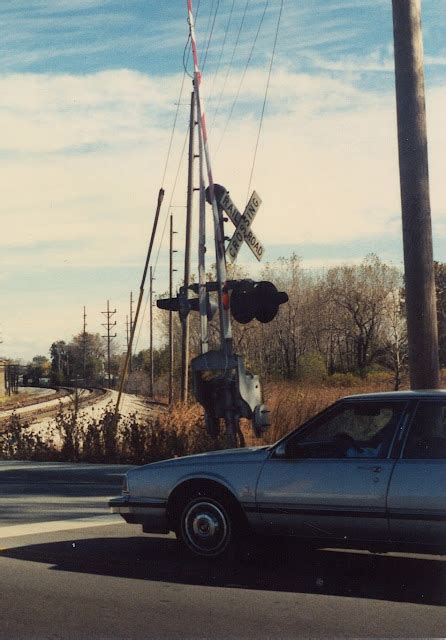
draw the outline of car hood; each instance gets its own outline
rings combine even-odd
[[[185,456],[172,458],[148,464],[133,470],[134,471],[140,471],[144,469],[155,468],[190,465],[198,466],[205,465],[212,461],[212,463],[225,462],[235,462],[242,463],[246,460],[247,461],[257,460],[260,461],[266,458],[270,449],[270,444],[264,446],[244,447],[244,448],[213,451],[204,453]]]

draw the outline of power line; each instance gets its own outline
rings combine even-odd
[[[215,83],[219,72],[225,46],[230,25],[232,18],[235,1],[236,0],[232,0],[232,3],[230,11],[229,18],[227,23],[223,40],[216,69],[213,79],[208,104],[212,101]],[[215,120],[216,112],[214,112],[213,118],[209,130],[209,135],[211,131]]]
[[[173,199],[184,155],[185,148],[188,137],[188,131],[186,134],[177,170],[173,188],[165,217],[163,228],[153,270],[153,278],[154,278],[163,240],[165,235],[168,219],[172,206],[172,199]],[[133,353],[136,353],[147,309],[149,298],[149,294],[146,294],[145,302],[143,310],[142,317],[135,343]]]
[[[272,69],[275,53],[279,30],[283,8],[284,0],[281,0],[281,4],[278,17],[273,47],[267,80],[261,114],[258,132],[250,175],[247,193],[247,198],[249,195],[253,174],[255,166],[259,142],[262,127],[270,81]]]
[[[226,132],[227,128],[232,116],[234,109],[235,105],[237,102],[243,82],[245,78],[248,67],[251,61],[253,52],[265,17],[266,11],[270,0],[266,0],[261,18],[251,47],[250,52],[241,77],[234,100],[233,101],[228,117],[225,124],[224,129],[219,142],[216,153],[217,153],[220,147]]]
[[[176,187],[178,180],[180,170],[184,155],[186,144],[188,137],[189,133],[187,129],[184,140],[181,153],[173,186],[168,207],[165,216],[164,224],[159,244],[154,266],[154,276],[156,273],[156,268],[158,263],[162,242],[163,241],[167,225],[168,217],[172,206],[172,202],[175,192]]]
[[[241,22],[236,39],[226,74],[219,97],[216,110],[214,114],[213,121],[214,122],[219,111],[221,100],[225,90],[229,74],[231,69],[235,54],[239,41],[243,26],[245,21],[247,10],[250,0],[246,0],[246,2]]]
[[[211,42],[215,24],[218,11],[220,3],[220,0],[217,0],[217,2],[213,20],[211,29],[209,35],[207,44],[204,58],[203,63],[201,68],[201,72],[205,71],[204,70],[208,54],[210,43]]]

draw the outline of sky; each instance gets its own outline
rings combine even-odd
[[[88,331],[105,334],[103,310],[116,308],[116,349],[124,348],[130,292],[137,299],[160,186],[166,191],[152,261],[157,296],[167,292],[168,214],[174,215],[175,285],[179,285],[183,271],[187,157],[186,141],[191,85],[186,0],[1,0],[0,90],[1,268],[0,356],[28,362],[36,354],[47,355],[53,340],[68,340],[81,331],[85,305]],[[267,83],[281,4],[279,0],[194,0],[198,47],[203,73],[202,91],[209,132],[209,147],[215,181],[225,186],[241,211],[255,188],[263,201],[252,227],[265,247],[264,263],[297,253],[306,269],[326,269],[335,264],[358,263],[370,252],[402,269],[402,248],[394,82],[391,0],[284,0],[270,79]],[[446,147],[446,0],[422,0],[422,6],[434,259],[446,262],[446,201],[443,154]],[[147,283],[135,350],[148,347]],[[245,246],[236,263],[254,277],[259,276],[261,267]],[[192,272],[197,273],[196,226],[194,222]],[[211,219],[208,211],[209,267],[212,262]],[[224,233],[233,235],[230,221]]]

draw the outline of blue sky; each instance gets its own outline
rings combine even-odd
[[[123,345],[129,292],[137,291],[182,82],[183,88],[165,181],[166,196],[161,227],[170,211],[175,215],[178,279],[181,273],[185,193],[185,157],[180,161],[186,130],[191,82],[187,74],[183,82],[183,55],[188,33],[185,0],[27,0],[1,0],[2,39],[0,62],[1,107],[0,169],[3,187],[1,211],[5,232],[1,240],[2,318],[0,355],[28,359],[38,353],[46,353],[53,339],[69,339],[81,329],[83,304],[87,307],[89,331],[99,331],[107,299],[118,309],[118,341]],[[268,99],[252,184],[264,200],[254,225],[267,249],[266,260],[297,252],[306,268],[325,268],[344,262],[358,262],[370,251],[401,267],[402,252],[394,96],[391,0],[285,0]],[[204,87],[215,179],[227,186],[241,209],[249,196],[248,185],[280,2],[274,0],[195,0],[199,53],[204,64]],[[445,140],[446,62],[446,1],[422,0],[435,259],[446,261],[446,202],[443,173]],[[157,248],[157,292],[166,291],[167,239],[165,234]],[[240,252],[239,265],[255,275],[259,270],[248,250]],[[138,348],[147,346],[145,318]]]

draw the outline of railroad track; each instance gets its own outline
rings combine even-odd
[[[78,398],[79,408],[83,409],[92,405],[100,398],[106,397],[110,393],[107,389],[90,387],[76,390],[68,387],[60,389],[66,392],[56,398],[42,398],[31,404],[17,408],[0,411],[0,431],[14,413],[22,420],[28,422],[32,422],[37,419],[55,416],[61,408],[69,408],[70,403],[74,403],[74,394],[77,390],[79,394]]]

